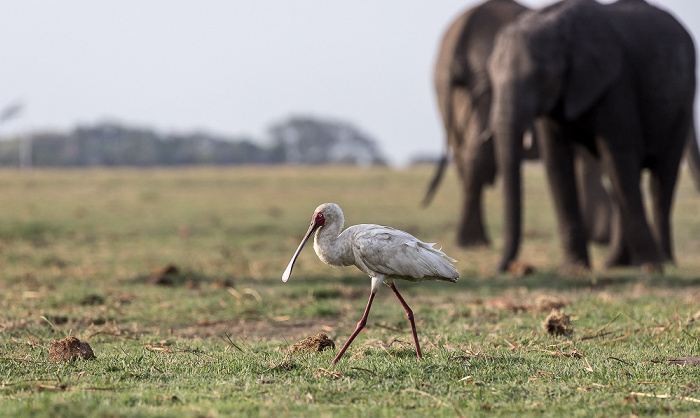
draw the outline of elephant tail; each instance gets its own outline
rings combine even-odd
[[[438,163],[434,176],[429,185],[428,189],[424,198],[422,202],[422,206],[426,207],[430,204],[443,176],[445,169],[449,159],[449,152],[447,149],[443,154]]]
[[[450,145],[450,135],[454,127],[453,102],[452,94],[454,88],[457,84],[453,75],[451,73],[446,83],[436,82],[436,89],[439,100],[442,99],[440,104],[445,132],[445,151],[438,162],[435,173],[429,185],[422,202],[422,207],[427,207],[431,202],[438,188],[444,174],[445,169],[449,161]]]

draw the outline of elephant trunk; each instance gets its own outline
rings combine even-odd
[[[501,260],[498,265],[498,270],[502,272],[507,270],[510,263],[516,259],[519,248],[521,236],[522,212],[521,177],[522,141],[526,125],[514,121],[516,113],[511,110],[503,110],[495,109],[492,121],[494,135],[494,142],[499,171],[501,172],[503,181],[503,201],[504,207],[503,236],[504,240]]]

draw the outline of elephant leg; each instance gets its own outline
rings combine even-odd
[[[686,157],[691,175],[695,184],[696,189],[700,192],[700,148],[697,141],[696,132],[695,127],[693,122],[691,126],[691,130],[688,136],[687,142],[688,142],[687,146]]]
[[[471,187],[467,187],[464,193],[461,218],[458,226],[457,239],[457,244],[461,247],[488,246],[490,242],[485,229],[482,216],[482,203],[483,185],[478,185],[472,184]]]
[[[611,221],[609,253],[604,265],[609,268],[616,267],[631,266],[631,256],[624,237],[620,210],[620,206],[617,202],[614,192],[611,197],[612,202],[611,213]]]
[[[575,170],[580,208],[588,239],[597,243],[609,243],[611,234],[612,206],[610,197],[602,182],[603,171],[600,163],[584,146],[575,146]]]
[[[674,254],[672,244],[672,236],[670,220],[674,194],[677,181],[680,163],[687,141],[687,132],[691,129],[688,124],[692,124],[692,117],[687,117],[684,121],[675,125],[675,132],[668,136],[665,145],[665,153],[657,159],[656,163],[651,168],[651,175],[649,179],[649,185],[652,201],[652,210],[654,222],[653,231],[656,241],[663,253],[665,261],[674,261]]]
[[[488,246],[490,241],[484,225],[483,214],[483,196],[485,186],[493,183],[495,176],[495,159],[493,145],[493,141],[483,141],[479,143],[470,143],[465,151],[467,155],[460,155],[463,161],[458,164],[464,187],[464,192],[461,219],[458,227],[457,240],[458,245],[462,247],[479,246]]]
[[[609,137],[599,137],[597,142],[601,153],[604,166],[609,175],[616,196],[616,200],[620,213],[621,234],[624,238],[624,245],[630,252],[630,264],[635,265],[662,265],[663,258],[647,222],[640,186],[641,168],[641,157],[635,153],[635,146],[631,144],[625,144],[616,143],[611,147]],[[641,134],[627,136],[627,138],[641,138]],[[617,262],[609,258],[608,263]],[[611,138],[622,138],[616,135]],[[605,263],[609,266],[614,265]]]
[[[663,253],[664,261],[674,261],[671,233],[670,220],[670,216],[673,198],[673,193],[675,189],[675,178],[671,179],[671,175],[677,176],[677,169],[674,174],[670,173],[664,173],[660,176],[656,173],[652,173],[649,179],[649,187],[652,198],[652,210],[654,222],[653,227],[654,238],[661,249]]]
[[[588,268],[590,265],[587,247],[587,238],[579,208],[574,166],[574,156],[573,143],[568,140],[573,134],[569,128],[549,118],[539,118],[537,123],[540,151],[546,168],[549,185],[555,208],[558,223],[560,239],[564,253],[564,266],[582,266]]]

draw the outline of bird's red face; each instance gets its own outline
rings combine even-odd
[[[322,212],[315,212],[312,218],[312,222],[311,223],[317,227],[318,227],[322,226],[325,222],[325,218]]]

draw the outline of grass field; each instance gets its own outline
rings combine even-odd
[[[0,416],[72,416],[454,416],[499,415],[590,416],[700,414],[700,366],[671,364],[668,358],[700,355],[700,199],[685,172],[676,195],[674,226],[677,266],[668,266],[665,275],[646,275],[632,269],[603,271],[604,247],[592,247],[594,271],[573,278],[558,273],[560,255],[551,206],[539,166],[526,168],[525,239],[520,258],[536,266],[536,273],[520,279],[494,273],[500,242],[500,209],[498,189],[487,195],[488,222],[495,248],[467,250],[454,246],[459,190],[455,175],[450,171],[431,208],[418,207],[432,169],[427,167],[400,170],[340,168],[217,168],[166,170],[0,171]],[[321,263],[309,246],[304,250],[288,283],[281,283],[281,275],[307,227],[314,207],[330,200],[344,208],[347,225],[376,222],[402,229],[438,246],[459,261],[459,283],[397,283],[414,311],[425,359],[418,363],[403,309],[388,289],[380,289],[366,327],[336,367],[328,366],[362,314],[369,292],[369,279],[353,267],[336,270]],[[49,343],[70,335],[90,343],[97,359],[68,362],[49,362]],[[571,317],[571,337],[549,336],[540,325],[556,303]],[[323,331],[335,341],[336,351],[289,353],[289,347],[300,339]],[[170,265],[177,267],[168,284],[147,284],[152,271]]]

